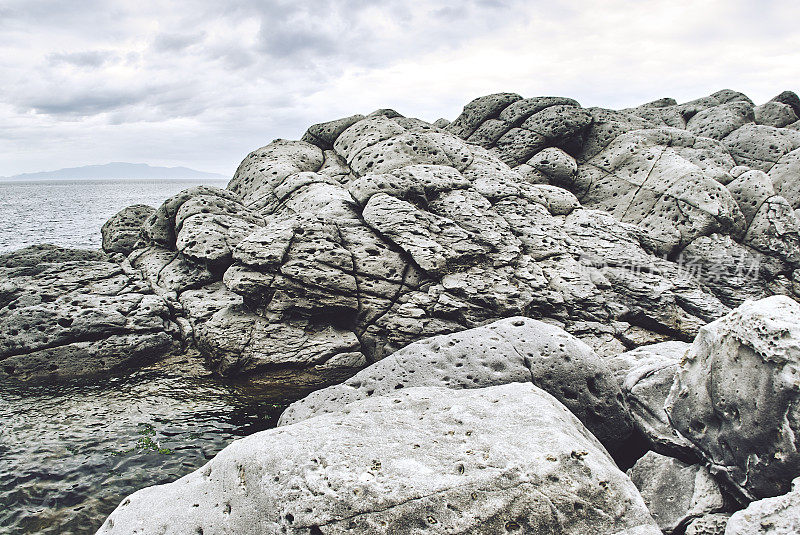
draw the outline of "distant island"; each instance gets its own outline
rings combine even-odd
[[[98,165],[92,165],[48,171],[20,174],[1,178],[5,180],[48,180],[117,179],[198,179],[202,178],[223,179],[231,178],[221,174],[204,172],[184,167],[159,167],[142,164],[119,162],[113,162],[108,164]]]

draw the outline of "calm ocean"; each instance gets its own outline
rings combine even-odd
[[[184,189],[201,184],[225,188],[229,180],[223,179],[188,179],[184,180],[130,179],[101,180],[4,181],[0,181],[0,253],[6,252],[39,243],[48,243],[61,246],[79,248],[99,248],[101,244],[100,228],[105,221],[120,210],[132,204],[146,204],[157,208],[167,198]]]

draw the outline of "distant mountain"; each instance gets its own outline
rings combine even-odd
[[[36,180],[49,179],[58,180],[63,179],[70,180],[93,179],[181,179],[189,178],[194,179],[206,178],[213,179],[225,179],[230,177],[219,174],[199,171],[184,167],[157,167],[146,164],[139,164],[119,162],[114,162],[102,165],[92,165],[41,172],[27,173],[3,178],[7,180]]]

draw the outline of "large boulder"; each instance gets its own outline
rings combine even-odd
[[[481,389],[456,391],[442,388],[409,388],[390,396],[374,397],[347,405],[341,413],[326,414],[240,439],[226,448],[205,466],[171,484],[144,489],[123,500],[98,531],[103,534],[142,533],[415,533],[419,532],[576,534],[603,533],[654,535],[660,533],[631,481],[616,466],[599,443],[561,403],[531,384],[517,383]]]
[[[110,218],[101,228],[103,250],[110,253],[121,253],[127,256],[134,250],[135,246],[141,237],[141,232],[144,222],[156,211],[152,207],[141,204],[135,204],[122,210]]]
[[[631,433],[629,417],[618,386],[603,362],[587,345],[557,327],[524,317],[518,317],[498,321],[486,326],[416,342],[360,372],[342,384],[318,391],[288,407],[281,416],[279,425],[288,425],[319,414],[341,411],[346,404],[374,396],[386,395],[403,388],[422,386],[437,386],[458,389],[480,388],[514,382],[531,382],[551,394],[573,412],[609,450],[616,451]]]
[[[146,282],[132,268],[108,261],[101,253],[39,246],[0,256],[0,379],[30,382],[52,382],[120,371],[147,364],[180,348],[180,331],[165,300],[153,293]]]
[[[691,520],[702,515],[722,511],[725,506],[725,499],[719,486],[706,468],[700,465],[684,463],[676,459],[657,454],[651,451],[638,460],[627,473],[639,490],[651,514],[663,532],[668,534],[681,532]]]
[[[748,301],[724,317],[702,328],[689,352],[683,360],[666,403],[666,410],[674,428],[697,447],[710,465],[713,472],[723,477],[746,498],[753,499],[774,496],[787,492],[792,479],[800,475],[800,445],[796,439],[800,427],[800,304],[785,296],[774,296],[754,302]]]
[[[792,535],[800,533],[800,477],[792,481],[792,488],[790,492],[784,495],[760,500],[752,502],[744,509],[733,514],[728,521],[724,535]]]

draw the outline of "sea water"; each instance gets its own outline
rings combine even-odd
[[[205,179],[201,180],[110,179],[106,180],[74,180],[0,181],[0,254],[34,244],[47,243],[66,247],[98,249],[101,243],[100,229],[103,223],[120,210],[132,204],[146,204],[156,208],[169,197],[187,188],[201,184],[225,188],[228,180]]]

